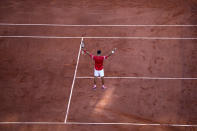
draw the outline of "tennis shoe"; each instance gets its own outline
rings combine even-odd
[[[102,89],[106,89],[107,87],[103,85],[102,88]]]
[[[96,89],[96,86],[93,86],[93,89]]]

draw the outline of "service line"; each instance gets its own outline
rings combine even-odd
[[[174,77],[123,77],[119,76],[118,78],[118,76],[112,77],[107,76],[104,78],[109,79],[156,79],[171,80],[197,80],[197,78],[188,78]],[[89,76],[81,77],[80,76],[75,78],[80,79],[93,79],[94,77]]]

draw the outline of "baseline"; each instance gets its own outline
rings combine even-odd
[[[154,40],[158,39],[163,40],[197,40],[197,38],[193,37],[181,37],[183,38],[177,37],[131,37],[133,36],[129,37],[112,37],[114,36],[110,37],[92,37],[88,36],[90,37],[83,37],[84,39],[143,39]],[[37,38],[42,39],[70,39],[79,38],[81,39],[82,37],[76,36],[77,37],[71,36],[72,37],[66,36],[19,36],[11,35],[9,36],[0,36],[0,38],[35,38],[39,39]]]
[[[197,125],[195,124],[168,124],[152,123],[153,124],[149,123],[151,124],[145,123],[93,123],[89,122],[91,123],[83,122],[66,122],[68,123],[60,122],[0,122],[0,125],[12,124],[21,125],[125,125],[140,126],[167,126],[182,127],[197,127]]]
[[[197,27],[197,25],[176,24],[163,25],[159,24],[158,25],[156,24],[138,24],[140,25],[136,24],[111,24],[112,25],[108,24],[104,25],[99,24],[101,25],[97,24],[88,25],[72,24],[35,24],[31,23],[33,24],[28,24],[22,23],[24,24],[6,23],[0,23],[0,26],[53,26],[60,27],[64,26],[69,27],[130,27],[128,26],[133,27],[131,26],[136,27],[134,26],[138,27],[136,26],[141,27],[146,27],[144,26],[150,27]]]

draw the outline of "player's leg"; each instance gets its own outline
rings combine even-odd
[[[94,84],[93,89],[96,89],[96,79],[99,75],[99,73],[95,68],[94,70]]]
[[[102,88],[105,88],[104,83],[104,77],[101,77],[102,84]]]
[[[105,89],[106,87],[104,85],[104,69],[99,72],[100,74],[100,75],[102,82],[102,88]]]
[[[93,89],[96,89],[96,75],[94,78],[94,84]]]

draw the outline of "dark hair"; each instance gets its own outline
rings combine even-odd
[[[101,50],[97,50],[97,54],[101,54]]]

